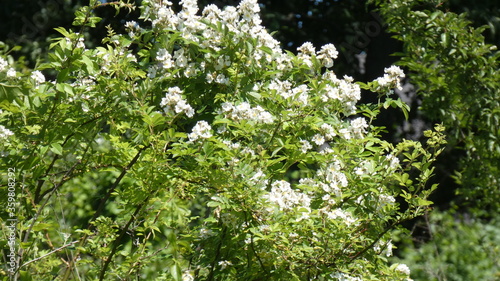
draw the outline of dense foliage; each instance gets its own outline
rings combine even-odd
[[[397,261],[407,263],[412,270],[412,277],[416,280],[455,280],[459,281],[476,280],[492,281],[500,279],[500,225],[497,218],[487,223],[470,216],[456,215],[454,216],[448,213],[433,212],[416,227],[429,231],[425,238],[416,237],[411,241],[406,241],[405,245],[400,251],[403,258]]]
[[[21,70],[6,48],[0,59],[1,131],[2,170],[16,171],[8,176],[17,178],[16,191],[2,189],[15,203],[5,202],[2,215],[4,221],[14,213],[18,222],[16,231],[2,227],[3,237],[16,236],[19,244],[3,246],[17,250],[16,267],[3,269],[5,275],[18,276],[23,280],[133,280],[261,280],[266,277],[275,280],[409,280],[410,269],[405,264],[392,264],[386,259],[392,254],[391,231],[406,221],[423,214],[431,203],[427,198],[437,185],[426,185],[433,172],[432,164],[445,144],[442,125],[426,132],[427,144],[408,140],[393,145],[380,139],[380,129],[371,124],[381,110],[392,106],[407,111],[407,107],[401,100],[392,98],[392,88],[398,88],[404,72],[396,66],[388,67],[384,76],[366,84],[345,76],[341,78],[330,69],[339,53],[331,43],[317,50],[308,41],[299,47],[297,55],[282,50],[279,43],[261,26],[258,4],[252,0],[244,0],[236,7],[218,8],[211,4],[199,12],[196,1],[182,1],[181,11],[175,12],[168,1],[143,1],[142,16],[150,28],[131,21],[124,24],[128,32],[121,34],[110,28],[102,46],[88,49],[81,30],[94,27],[101,20],[92,13],[102,5],[112,5],[119,9],[134,9],[132,5],[120,2],[101,4],[94,0],[76,12],[76,31],[58,27],[61,36],[52,43],[48,61],[40,63],[33,71]],[[361,89],[369,90],[379,99],[378,103],[358,106]]]
[[[482,34],[486,27],[473,28],[464,14],[458,15],[454,13],[441,11],[430,1],[402,1],[380,2],[380,11],[388,23],[390,31],[395,32],[397,38],[405,43],[400,63],[409,69],[411,81],[415,84],[422,99],[421,109],[425,118],[437,122],[443,122],[448,131],[450,147],[461,156],[454,158],[460,161],[453,177],[460,184],[458,206],[474,209],[482,217],[494,217],[500,213],[500,184],[499,180],[500,170],[500,80],[499,63],[500,53],[494,45],[485,44]],[[452,156],[446,161],[451,162]],[[447,163],[448,167],[455,164]]]

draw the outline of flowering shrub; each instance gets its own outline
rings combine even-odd
[[[387,75],[369,84],[356,83],[348,76],[340,78],[330,69],[338,53],[330,43],[317,51],[311,43],[302,44],[297,55],[284,51],[260,23],[258,4],[253,0],[244,0],[236,7],[219,8],[210,4],[200,12],[195,1],[184,0],[180,12],[175,12],[168,1],[143,1],[142,12],[144,23],[126,22],[127,34],[116,34],[111,28],[103,46],[87,50],[82,34],[59,28],[63,37],[53,43],[50,59],[31,73],[6,74],[7,65],[1,71],[2,103],[2,165],[16,166],[24,186],[19,187],[20,223],[19,273],[46,280],[56,277],[61,280],[78,279],[213,280],[311,280],[409,280],[410,269],[402,264],[388,264],[387,258],[392,252],[390,231],[425,211],[430,203],[427,199],[435,186],[427,187],[426,182],[432,174],[431,165],[444,143],[441,126],[425,133],[429,138],[428,144],[405,140],[395,146],[380,139],[381,129],[370,125],[379,111],[392,105],[408,110],[403,103],[390,97],[392,87],[398,87],[402,71],[397,67],[387,68]],[[91,28],[98,19],[91,13],[103,4],[93,1],[77,13],[76,25]],[[362,88],[379,94],[380,104],[358,106]],[[132,7],[124,3],[112,2],[115,6]]]

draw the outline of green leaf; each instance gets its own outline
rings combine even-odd
[[[51,146],[50,150],[54,153],[60,155],[62,155],[63,150],[62,146],[58,143],[52,143]]]
[[[19,104],[21,104],[19,98],[22,94],[22,93],[21,89],[17,86],[5,85],[7,84],[0,83],[0,101],[2,101],[6,100],[12,103],[15,99]]]

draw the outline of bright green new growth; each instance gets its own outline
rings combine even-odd
[[[199,15],[196,1],[182,1],[182,10],[176,14],[169,5],[144,1],[143,16],[150,27],[143,27],[134,22],[127,23],[128,34],[116,34],[111,29],[102,47],[87,50],[81,34],[60,28],[62,37],[53,43],[50,59],[31,73],[8,73],[11,61],[1,70],[2,146],[2,167],[16,167],[22,186],[18,186],[19,214],[19,274],[39,280],[230,280],[409,280],[409,268],[402,264],[389,264],[387,258],[392,252],[390,232],[403,222],[423,214],[429,205],[428,196],[437,186],[427,187],[426,183],[433,171],[431,165],[445,143],[442,125],[427,133],[428,144],[405,140],[395,146],[379,139],[380,128],[369,125],[383,107],[393,106],[408,109],[402,102],[388,97],[403,75],[398,67],[388,68],[384,77],[368,84],[354,83],[350,77],[339,78],[329,70],[338,54],[333,45],[325,45],[317,52],[310,42],[304,44],[296,55],[284,51],[260,24],[257,2],[245,0],[238,6],[220,10],[211,4]],[[92,0],[90,6],[79,10],[75,23],[82,28],[92,27],[99,19],[91,13],[102,5]],[[381,103],[357,108],[361,88],[370,89],[380,95]],[[289,176],[293,172],[300,176],[298,182]]]

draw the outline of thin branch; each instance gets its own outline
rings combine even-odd
[[[20,268],[26,266],[31,263],[35,262],[44,258],[54,253],[66,248],[75,244],[79,242],[78,240],[71,242],[60,247],[46,254],[34,259],[27,262],[20,266]]]
[[[103,267],[100,272],[99,279],[100,281],[104,280],[105,275],[108,267],[111,261],[119,246],[121,241],[124,237],[131,224],[136,218],[140,211],[149,200],[149,196],[147,196],[145,200],[139,205],[136,208],[135,212],[131,216],[129,220],[122,230],[119,237],[114,241],[114,244],[112,249],[103,266]]]

